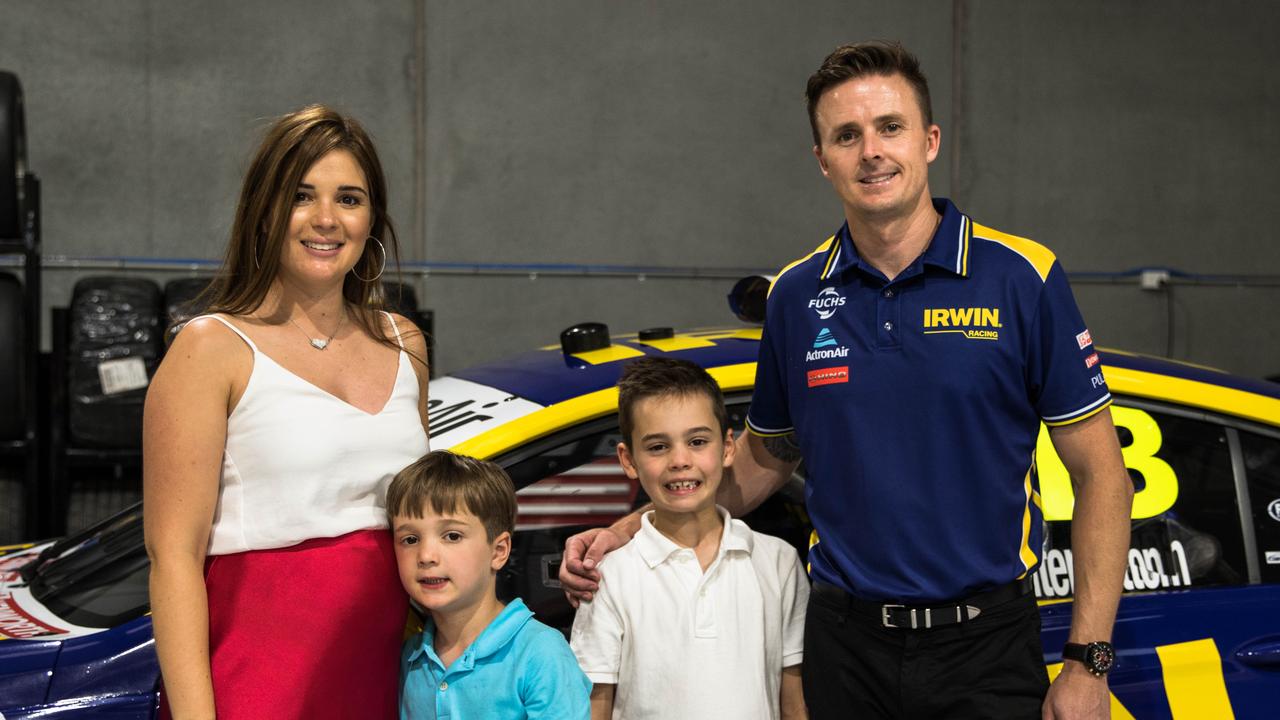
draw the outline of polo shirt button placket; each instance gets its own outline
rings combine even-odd
[[[877,321],[877,347],[885,349],[896,349],[901,345],[895,331],[899,324],[900,314],[900,305],[897,301],[896,292],[891,288],[883,288],[876,303]]]

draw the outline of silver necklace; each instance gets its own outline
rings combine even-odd
[[[310,345],[314,348],[322,351],[326,349],[341,328],[346,317],[345,311],[340,318],[338,325],[333,332],[326,338],[313,338],[299,325],[291,317],[289,320],[309,341]]]

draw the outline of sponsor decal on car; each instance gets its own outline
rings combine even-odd
[[[1265,557],[1266,563],[1270,565],[1280,565],[1280,551],[1265,551]]]
[[[1185,548],[1179,540],[1172,540],[1166,550],[1158,547],[1129,548],[1128,563],[1123,583],[1125,592],[1190,587],[1192,582]],[[1043,599],[1070,597],[1074,595],[1074,569],[1071,549],[1054,549],[1047,550],[1032,578],[1036,596]],[[1166,557],[1172,565],[1166,569],[1165,564]]]
[[[831,318],[839,307],[843,306],[846,302],[846,298],[838,293],[833,287],[827,287],[820,291],[819,294],[808,302],[808,307],[816,312],[819,318],[824,320]]]
[[[1163,434],[1153,415],[1141,409],[1112,405],[1111,411],[1114,424],[1127,430],[1133,438],[1130,444],[1121,449],[1125,467],[1140,474],[1145,480],[1144,486],[1134,496],[1131,515],[1134,520],[1154,517],[1172,508],[1178,495],[1179,482],[1174,468],[1157,454],[1163,445]],[[1065,467],[1056,452],[1048,433],[1048,428],[1042,424],[1036,447],[1036,466],[1039,476],[1043,516],[1048,521],[1070,520],[1075,502],[1074,490]]]
[[[12,594],[7,592],[0,592],[0,636],[18,639],[24,639],[53,634],[59,634],[65,631],[40,621],[25,611],[20,607]]]
[[[1090,332],[1086,329],[1075,336],[1078,347],[1082,350],[1089,346],[1093,343]]]
[[[447,448],[542,408],[542,406],[493,387],[454,377],[445,377],[430,381],[428,406],[431,444],[434,448]]]
[[[16,570],[32,560],[34,554],[26,552],[0,557],[0,571]]]
[[[1268,514],[1274,521],[1280,522],[1280,497],[1271,501],[1268,506]]]
[[[1002,327],[999,317],[1000,308],[967,307],[967,308],[924,308],[923,313],[923,333],[927,335],[950,333],[959,334],[968,339],[999,340],[998,328]]]
[[[843,383],[847,383],[849,379],[849,373],[847,365],[846,366],[831,367],[812,370],[807,372],[807,383],[810,388],[826,385]]]

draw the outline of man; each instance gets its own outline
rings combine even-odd
[[[812,717],[1106,717],[1110,711],[1106,680],[1108,644],[1124,572],[1132,491],[1109,412],[1110,397],[1062,269],[1051,252],[1038,244],[978,225],[945,199],[930,199],[927,172],[940,147],[940,129],[932,121],[927,84],[915,58],[897,43],[872,42],[838,48],[808,81],[807,96],[816,159],[843,204],[846,223],[827,242],[780,272],[771,289],[747,434],[739,437],[733,482],[722,488],[719,500],[734,513],[751,509],[782,484],[803,456],[808,470],[807,505],[818,539],[809,555],[813,588],[806,627],[804,690]],[[1041,420],[1071,475],[1076,495],[1073,534],[1075,603],[1066,663],[1051,689],[1043,666],[1037,609],[1027,583],[1043,544],[1043,524],[1032,461]],[[633,533],[631,515],[606,532],[584,533],[569,540],[560,577],[570,591],[587,599],[597,559]]]

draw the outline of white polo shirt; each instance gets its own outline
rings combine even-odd
[[[803,628],[810,585],[794,549],[783,540],[755,532],[717,506],[725,523],[717,556],[704,574],[692,549],[681,547],[657,531],[651,520],[652,511],[643,515],[639,532],[631,542],[605,557],[600,566],[602,580],[592,602],[581,604],[572,628],[571,645],[584,672],[593,683],[616,684],[612,718],[669,720],[719,718],[774,720],[780,717],[779,697],[782,668],[801,664],[803,657]]]

